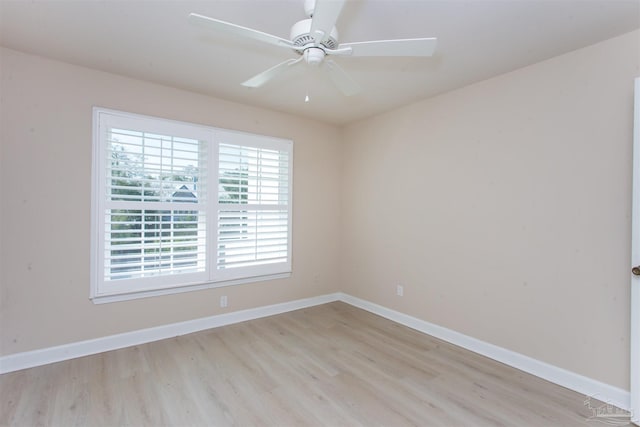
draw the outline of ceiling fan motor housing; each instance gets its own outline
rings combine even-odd
[[[302,47],[311,43],[314,43],[314,38],[310,33],[312,23],[312,19],[306,19],[297,22],[291,27],[290,38],[294,45]],[[328,38],[322,43],[322,46],[329,49],[336,49],[338,46],[338,33],[335,27],[331,31]]]

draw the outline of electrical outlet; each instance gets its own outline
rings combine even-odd
[[[222,307],[223,308],[228,306],[228,300],[226,295],[220,297],[220,307]]]
[[[397,291],[396,289],[397,296],[403,296],[404,290],[403,286],[401,285],[397,285]]]

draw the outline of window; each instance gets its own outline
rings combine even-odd
[[[97,303],[285,276],[291,272],[291,207],[292,141],[94,108],[94,160],[92,206],[92,278],[91,297]]]

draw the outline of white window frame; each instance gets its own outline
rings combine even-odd
[[[289,277],[292,270],[292,248],[293,142],[289,140],[217,128],[102,108],[93,107],[92,195],[91,202],[91,273],[90,299],[95,303],[104,303],[225,286]],[[106,281],[104,266],[106,231],[105,227],[108,198],[106,186],[107,174],[106,129],[110,122],[133,129],[144,127],[144,131],[189,138],[206,142],[208,171],[206,184],[207,192],[206,202],[198,206],[206,217],[206,271],[145,278]],[[284,151],[288,153],[287,242],[287,254],[285,263],[259,265],[250,268],[218,269],[217,262],[218,240],[218,190],[219,186],[218,163],[219,147],[221,143]]]

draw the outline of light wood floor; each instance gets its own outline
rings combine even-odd
[[[152,343],[7,374],[0,376],[0,425],[34,426],[39,425],[79,426],[120,425],[294,426],[313,425],[336,426],[365,425],[405,426],[594,426],[587,420],[591,413],[584,405],[584,396],[343,303],[338,302]]]

